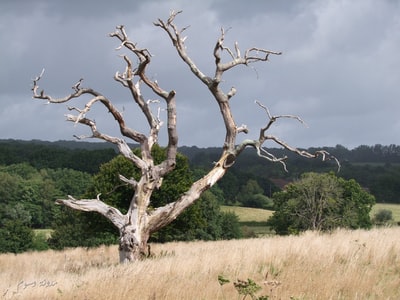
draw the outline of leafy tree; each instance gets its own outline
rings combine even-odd
[[[55,188],[60,192],[60,196],[67,194],[75,196],[81,196],[92,184],[92,175],[86,172],[79,171],[71,169],[61,168],[55,169],[43,169],[40,171],[42,175],[45,180],[51,180],[54,184]]]
[[[61,207],[61,210],[55,219],[53,227],[54,229],[48,242],[49,246],[54,249],[62,249],[66,247],[93,247],[103,245],[108,245],[117,243],[118,238],[116,229],[108,223],[106,219],[100,218],[96,213],[85,213],[78,211],[71,210]],[[95,229],[101,229],[100,231]]]
[[[241,238],[243,235],[240,225],[239,220],[239,218],[235,213],[231,212],[222,212],[221,215],[221,228],[222,234],[221,239],[228,239],[226,240]]]
[[[4,204],[11,203],[18,201],[19,186],[18,182],[23,179],[19,178],[21,177],[16,177],[15,175],[7,173],[6,171],[0,170],[0,204]]]
[[[393,221],[393,213],[391,210],[387,209],[381,209],[375,213],[373,219],[374,223],[378,225],[382,225],[387,224],[391,221]]]
[[[205,240],[218,239],[224,237],[240,237],[234,226],[234,219],[230,220],[233,229],[225,228],[228,232],[223,232],[223,224],[228,221],[226,216],[220,212],[217,196],[211,191],[202,195],[201,201],[194,204],[178,217],[176,221],[158,231],[151,236],[150,240],[156,242],[166,242],[176,240],[188,240],[201,239]],[[87,246],[96,246],[100,244],[106,244],[115,243],[118,239],[118,233],[109,221],[96,214],[83,214],[79,212],[68,212],[63,210],[63,213],[59,215],[54,227],[55,230],[50,241],[51,247],[59,249],[64,247]],[[105,202],[118,208],[121,212],[126,212],[134,192],[130,185],[121,184],[119,175],[129,178],[136,178],[140,177],[138,170],[123,156],[117,156],[109,162],[102,165],[98,174],[94,175],[93,184],[86,193],[85,198],[101,193]],[[164,185],[152,194],[150,210],[157,206],[164,205],[171,202],[188,188],[192,182],[192,177],[187,158],[182,155],[178,154],[176,168],[164,178]],[[165,159],[165,149],[157,146],[152,149],[152,154],[156,162]],[[216,195],[220,193],[215,189]]]
[[[6,219],[2,220],[0,230],[0,252],[6,253],[4,252],[20,253],[28,250],[33,247],[33,242],[34,234],[32,229],[21,221],[17,220]]]
[[[24,207],[18,203],[15,205],[0,205],[0,252],[5,252],[20,253],[32,248],[34,235],[33,231],[30,227],[31,217]]]
[[[339,226],[353,229],[360,228],[369,228],[373,225],[370,217],[370,213],[373,206],[376,202],[375,197],[368,192],[357,182],[354,179],[346,180],[342,178],[338,178],[339,183],[343,191],[342,195],[344,202],[341,206],[339,213],[342,217]]]
[[[374,197],[367,192],[354,180],[347,180],[337,177],[332,173],[316,174],[318,173],[304,173],[298,181],[288,185],[285,190],[274,194],[273,198],[275,211],[272,217],[268,220],[268,224],[279,234],[285,234],[296,233],[307,230],[330,230],[337,227],[354,228],[371,228],[371,221],[369,215],[371,209],[375,201]]]
[[[272,208],[273,202],[268,197],[264,195],[264,191],[259,185],[257,181],[253,179],[249,179],[246,183],[241,189],[239,193],[236,198],[238,202],[240,202],[243,206],[247,207],[260,208]]]

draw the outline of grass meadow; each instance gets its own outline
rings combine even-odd
[[[376,203],[378,204],[374,205],[371,211],[371,216],[372,218],[377,211],[384,209],[392,211],[393,217],[394,222],[400,222],[400,205],[398,204]]]
[[[181,242],[152,245],[153,258],[126,265],[119,265],[117,246],[103,247],[92,249],[79,248],[60,251],[31,252],[16,255],[12,254],[0,254],[0,268],[1,274],[0,299],[239,299],[232,282],[238,279],[252,279],[263,288],[257,295],[265,295],[273,299],[400,299],[400,227],[373,229],[369,231],[359,230],[354,231],[340,230],[327,234],[307,232],[299,236],[280,237],[276,236],[252,239],[204,242]],[[218,281],[219,274],[232,281],[220,287]]]

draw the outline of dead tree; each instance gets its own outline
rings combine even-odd
[[[122,214],[118,209],[108,205],[100,199],[100,195],[95,199],[76,199],[70,195],[67,199],[59,199],[55,202],[77,210],[96,212],[110,220],[118,229],[120,234],[119,245],[120,262],[137,261],[147,252],[148,240],[151,234],[169,224],[198,199],[202,193],[215,184],[235,162],[240,153],[247,147],[255,148],[259,156],[273,162],[280,162],[285,167],[285,157],[277,158],[263,147],[265,140],[272,140],[281,146],[302,156],[310,158],[321,156],[323,160],[331,158],[328,152],[320,151],[313,154],[293,148],[278,138],[266,133],[272,124],[280,118],[293,118],[302,122],[300,118],[290,115],[272,116],[267,108],[257,101],[256,103],[267,112],[268,123],[261,129],[257,139],[245,139],[239,144],[236,137],[241,133],[248,133],[246,126],[237,126],[230,108],[230,100],[235,94],[236,90],[222,91],[221,85],[223,73],[237,66],[267,61],[271,55],[278,55],[282,53],[254,47],[241,52],[236,42],[233,49],[224,45],[225,32],[223,28],[213,50],[215,62],[215,73],[211,76],[205,75],[188,55],[182,34],[187,28],[179,29],[174,21],[180,11],[171,13],[167,21],[159,20],[153,24],[161,28],[168,36],[180,57],[190,70],[208,89],[219,106],[226,132],[220,158],[206,175],[193,183],[190,189],[173,202],[149,211],[153,191],[161,186],[163,177],[175,168],[178,142],[177,127],[176,94],[174,90],[166,91],[154,80],[148,77],[146,70],[151,61],[152,55],[147,49],[139,47],[130,40],[123,25],[117,26],[115,31],[109,35],[120,42],[117,50],[124,48],[129,50],[138,61],[134,64],[128,56],[122,56],[126,64],[124,72],[115,74],[114,79],[130,91],[134,101],[144,114],[150,130],[147,135],[127,126],[122,114],[107,97],[95,90],[82,87],[82,78],[72,87],[74,92],[62,98],[55,98],[39,90],[38,82],[42,78],[44,71],[33,80],[33,98],[45,100],[49,103],[64,103],[76,98],[89,95],[90,99],[83,108],[73,107],[67,108],[73,113],[66,116],[67,120],[88,126],[93,134],[89,137],[100,139],[115,144],[118,148],[120,153],[140,170],[141,176],[139,181],[119,176],[122,181],[132,186],[135,191],[126,214]],[[165,160],[159,164],[155,164],[150,151],[157,141],[162,123],[159,113],[154,114],[149,105],[151,101],[145,99],[141,92],[141,85],[147,86],[158,98],[165,102],[168,142],[166,147],[167,155]],[[111,136],[98,130],[94,119],[88,117],[90,111],[94,105],[99,103],[106,108],[118,124],[122,137]],[[140,144],[140,157],[132,152],[125,138]],[[221,58],[224,53],[225,59]]]

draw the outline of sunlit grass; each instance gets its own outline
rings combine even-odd
[[[274,211],[261,209],[244,207],[234,206],[221,206],[221,210],[227,212],[233,212],[237,215],[238,215],[240,222],[266,222],[268,219],[273,213],[273,212]]]
[[[221,206],[221,211],[228,211],[233,212],[238,215],[240,222],[266,222],[271,215],[272,217],[273,211],[261,209],[243,207],[233,206]],[[391,210],[393,214],[393,218],[395,222],[400,222],[400,204],[394,204],[378,203],[373,206],[371,213],[372,218],[376,212],[382,209],[386,209]]]
[[[393,218],[395,222],[400,222],[400,204],[390,204],[382,203],[378,203],[372,207],[371,216],[372,218],[375,214],[377,212],[382,209],[392,210]]]
[[[208,242],[181,242],[152,245],[154,258],[127,265],[119,265],[117,246],[88,249],[80,248],[61,251],[50,251],[0,255],[0,267],[2,279],[0,283],[0,294],[2,299],[223,299],[237,299],[237,293],[232,284],[223,285],[223,296],[217,276],[222,275],[232,281],[252,279],[262,287],[258,295],[269,295],[271,299],[354,299],[400,299],[400,227],[375,229],[368,231],[360,230],[354,231],[340,230],[330,234],[307,232],[299,236],[280,237]]]

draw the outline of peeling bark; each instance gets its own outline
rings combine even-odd
[[[168,36],[182,61],[188,66],[193,75],[204,84],[218,104],[226,131],[220,159],[204,177],[193,183],[189,190],[173,202],[148,212],[152,192],[161,186],[163,177],[175,168],[178,142],[177,125],[176,92],[163,90],[157,81],[147,77],[146,70],[152,59],[151,53],[130,40],[123,25],[117,26],[116,31],[109,35],[121,42],[116,50],[127,49],[135,58],[135,65],[128,55],[121,56],[127,66],[122,73],[116,72],[114,79],[129,91],[135,103],[144,115],[149,128],[147,135],[127,126],[124,117],[106,96],[90,88],[83,88],[84,82],[82,78],[72,86],[73,93],[61,98],[56,98],[46,94],[43,90],[39,91],[38,83],[44,74],[44,70],[33,81],[33,98],[44,100],[48,103],[64,103],[82,96],[91,96],[83,108],[73,107],[68,108],[72,113],[67,115],[67,120],[89,127],[92,133],[90,137],[100,139],[116,145],[120,153],[139,169],[142,175],[139,181],[120,176],[121,181],[130,184],[135,191],[127,213],[123,215],[118,209],[110,206],[100,200],[100,195],[95,199],[76,199],[70,196],[66,199],[58,199],[56,202],[74,209],[84,211],[93,211],[101,214],[112,222],[118,229],[120,233],[119,253],[121,262],[134,261],[148,255],[147,242],[151,234],[169,224],[198,199],[202,193],[211,187],[224,176],[227,171],[235,162],[240,153],[247,147],[255,148],[258,155],[270,161],[282,163],[286,170],[285,157],[278,158],[269,153],[263,146],[265,140],[271,140],[289,150],[307,158],[321,157],[325,159],[333,159],[339,164],[337,160],[325,151],[318,151],[313,154],[294,148],[276,137],[265,134],[274,122],[282,118],[292,118],[304,123],[299,117],[290,115],[272,116],[267,108],[259,102],[256,103],[267,112],[268,124],[260,130],[258,139],[246,139],[239,144],[236,137],[241,133],[250,133],[246,125],[237,126],[230,107],[230,101],[236,94],[235,86],[226,91],[219,87],[224,73],[236,66],[268,61],[271,55],[280,55],[282,53],[260,48],[253,47],[241,52],[237,42],[233,50],[224,45],[225,31],[221,28],[221,34],[216,43],[212,54],[215,60],[215,70],[213,75],[208,76],[202,72],[186,52],[185,39],[182,34],[188,27],[180,29],[174,22],[179,12],[172,12],[166,21],[159,19],[154,25],[161,28]],[[141,90],[143,84],[158,97],[166,107],[167,131],[168,138],[167,158],[156,166],[151,154],[151,149],[157,142],[162,122],[159,109],[157,114],[153,113],[151,104],[160,100],[146,100]],[[122,137],[115,137],[99,131],[94,120],[89,117],[92,107],[97,104],[101,105],[113,116],[119,127]],[[134,154],[125,139],[129,139],[139,144],[141,153],[140,157]]]

